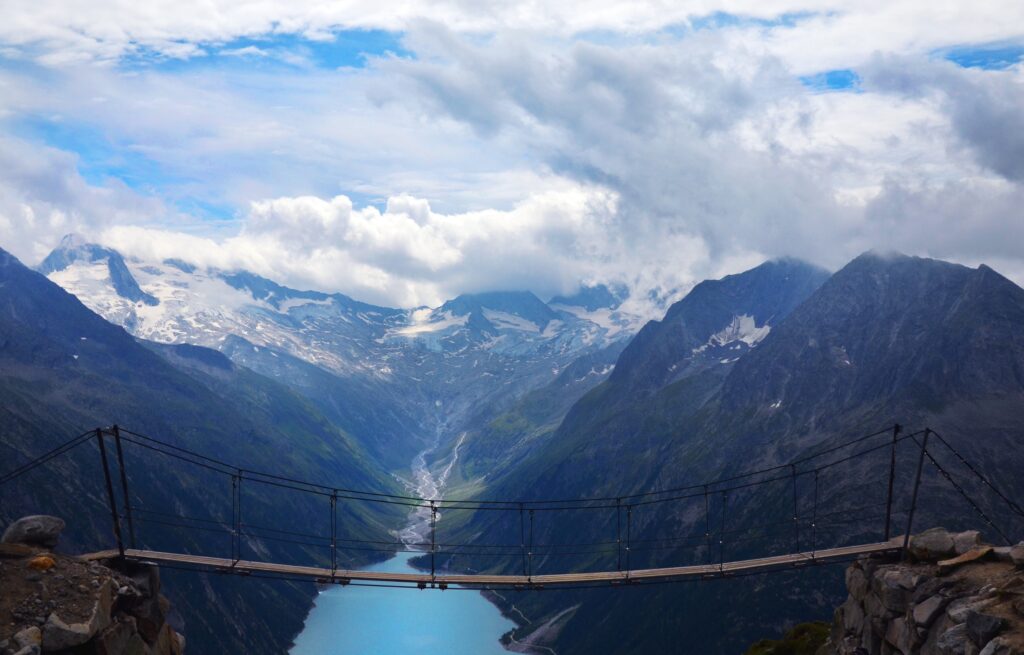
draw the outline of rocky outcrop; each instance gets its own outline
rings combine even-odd
[[[56,526],[51,517],[30,517],[14,523],[6,532],[0,549],[0,655],[39,655],[44,652],[59,655],[183,655],[185,639],[166,622],[169,603],[160,593],[160,579],[156,567],[114,561],[98,562],[50,553],[42,548],[38,530],[22,530],[22,541],[8,537],[18,525]],[[64,522],[57,519],[61,528],[48,531],[45,543],[55,543]]]
[[[46,548],[53,548],[57,545],[60,534],[65,526],[65,522],[57,517],[42,515],[35,515],[21,518],[8,526],[0,539],[0,543],[34,545]]]
[[[845,603],[836,610],[829,640],[821,651],[826,655],[1024,655],[1024,558],[1019,557],[1024,544],[1009,548],[997,548],[981,543],[978,532],[950,533],[941,529],[933,529],[911,538],[906,560],[875,558],[858,560],[847,569],[846,579],[849,595]]]

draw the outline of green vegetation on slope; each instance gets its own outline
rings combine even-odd
[[[815,655],[828,639],[830,628],[829,624],[822,622],[811,622],[797,625],[785,633],[782,638],[777,640],[765,639],[760,640],[747,649],[744,655]]]

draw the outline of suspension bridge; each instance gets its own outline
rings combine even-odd
[[[523,499],[519,500],[433,499],[336,487],[244,468],[117,426],[87,431],[0,477],[1,486],[83,445],[95,443],[100,457],[104,493],[110,517],[114,547],[89,554],[86,559],[121,559],[164,566],[251,576],[309,579],[325,584],[404,586],[423,589],[551,589],[708,579],[803,568],[874,555],[897,555],[906,551],[921,497],[922,476],[927,462],[995,535],[1010,543],[1008,532],[966,487],[965,479],[973,479],[979,488],[999,499],[1019,519],[1024,510],[938,433],[928,428],[912,432],[893,426],[835,444],[787,462],[685,486],[612,497]],[[130,448],[148,459],[163,458],[230,484],[230,515],[203,518],[159,509],[131,490],[139,480],[128,467]],[[347,538],[338,511],[346,504],[395,505],[426,514],[429,540],[410,543]],[[307,525],[266,526],[245,519],[243,490],[260,495],[276,491],[324,504],[321,531]],[[439,543],[438,515],[458,511],[501,513],[497,524],[514,537],[497,543]],[[597,525],[609,532],[608,539],[596,542],[542,542],[534,539],[539,516],[564,514],[598,516]],[[421,555],[421,571],[403,573],[359,569],[339,564],[339,553],[348,548],[386,553],[408,549]],[[210,541],[184,548],[160,547],[170,529],[181,533],[221,533],[230,543],[230,552],[215,553]],[[648,520],[645,535],[637,535],[637,515],[654,510],[672,517],[673,532],[667,535]],[[272,542],[312,555],[306,563],[275,561],[261,544]],[[496,572],[469,572],[457,562],[487,556]],[[650,564],[690,548],[691,561],[669,566]],[[549,563],[576,556],[579,566],[552,571]],[[163,537],[140,537],[146,523],[164,527]],[[964,473],[953,473],[940,462],[936,449],[943,451]],[[909,451],[912,475],[898,468],[899,453]],[[849,482],[879,469],[886,473],[857,485]],[[766,522],[752,521],[751,516],[775,518]],[[871,490],[880,491],[881,497],[866,498]]]

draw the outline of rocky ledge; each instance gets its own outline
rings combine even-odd
[[[978,532],[951,533],[937,528],[912,537],[907,560],[871,558],[859,560],[847,569],[846,579],[849,595],[845,603],[836,610],[829,640],[819,653],[833,655],[1024,655],[1024,544],[999,548],[981,543]]]
[[[155,567],[117,562],[97,562],[52,553],[65,522],[55,517],[36,516],[20,519],[7,528],[0,542],[0,655],[38,655],[42,653],[69,655],[182,655],[185,639],[166,623],[169,602],[160,593],[160,577]]]

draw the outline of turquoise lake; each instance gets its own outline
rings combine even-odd
[[[509,655],[499,642],[500,636],[514,627],[514,623],[502,616],[497,608],[477,592],[454,590],[420,590],[403,588],[347,587],[330,587],[319,594],[303,629],[290,653],[298,655]],[[369,568],[376,571],[410,572],[415,570],[407,562],[419,553],[402,553],[397,557]]]

